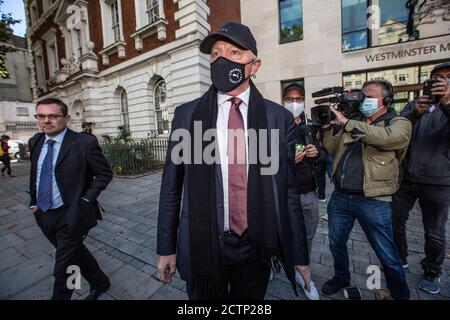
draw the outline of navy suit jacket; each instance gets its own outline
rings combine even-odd
[[[65,214],[68,224],[72,232],[81,235],[86,234],[89,230],[97,224],[97,220],[101,219],[100,210],[98,206],[97,199],[102,190],[104,190],[111,180],[113,176],[112,171],[105,158],[95,136],[88,135],[84,133],[77,133],[67,128],[54,170],[57,184],[64,204]],[[30,206],[37,204],[36,176],[38,160],[45,138],[44,133],[38,133],[29,140],[31,162],[30,185],[30,195],[31,197]],[[80,198],[82,197],[89,200],[89,203]]]
[[[278,172],[272,176],[273,183],[276,213],[279,224],[279,241],[281,245],[285,268],[292,268],[291,279],[294,272],[294,265],[309,265],[305,226],[300,205],[300,195],[296,181],[294,164],[295,136],[295,127],[292,114],[284,108],[273,102],[265,99],[265,105],[268,129],[279,129],[279,143],[280,151]],[[177,267],[182,279],[188,281],[190,277],[190,261],[188,195],[188,176],[189,164],[175,164],[170,157],[172,150],[179,141],[169,141],[165,165],[162,178],[159,207],[157,241],[157,254],[162,256],[177,254]],[[189,130],[193,113],[197,106],[199,99],[176,107],[172,125],[172,132],[180,127]],[[224,224],[223,193],[221,169],[220,164],[216,164],[216,194],[217,204],[216,208],[219,234],[219,238],[223,240]],[[220,247],[223,248],[223,241],[220,240]]]

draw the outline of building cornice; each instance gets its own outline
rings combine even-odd
[[[148,60],[164,54],[169,54],[173,51],[175,51],[181,47],[190,44],[199,44],[203,37],[199,33],[195,34],[190,34],[182,38],[169,43],[142,54],[138,56],[114,66],[100,72],[99,77],[105,77],[116,72],[119,72],[125,69],[130,68],[136,65]]]

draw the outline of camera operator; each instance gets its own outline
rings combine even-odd
[[[410,295],[405,276],[397,251],[392,239],[391,198],[398,188],[399,164],[406,153],[411,133],[411,122],[399,116],[387,106],[393,102],[394,92],[391,83],[376,80],[364,83],[362,92],[366,97],[359,107],[361,114],[358,120],[348,119],[340,112],[331,108],[337,119],[330,123],[342,125],[341,130],[334,136],[329,124],[324,134],[323,144],[329,153],[336,156],[333,165],[333,178],[335,189],[328,203],[329,231],[330,248],[334,259],[335,276],[322,286],[322,292],[330,296],[350,284],[349,261],[347,247],[347,242],[356,218],[382,264],[388,288],[393,299],[409,299]]]
[[[299,199],[303,212],[305,223],[308,248],[308,254],[310,254],[313,239],[316,232],[319,220],[319,210],[317,190],[317,175],[316,164],[324,159],[324,150],[320,147],[314,131],[313,127],[307,124],[307,119],[304,110],[304,88],[296,83],[292,83],[284,89],[283,98],[285,108],[293,114],[296,125],[296,153],[295,157],[296,173],[296,177],[300,192]],[[303,289],[308,299],[313,300],[319,300],[319,294],[313,281],[308,279],[304,280],[300,272],[296,271],[296,281]]]
[[[419,288],[430,293],[438,293],[442,263],[444,262],[446,242],[445,225],[448,218],[448,212],[450,205],[450,150],[449,146],[450,136],[450,62],[445,62],[434,67],[431,73],[431,78],[438,81],[433,86],[431,92],[434,97],[423,95],[416,101],[409,102],[401,114],[412,121],[413,131],[408,154],[403,167],[404,176],[399,189],[392,202],[394,235],[394,241],[398,248],[402,263],[407,269],[407,244],[405,228],[409,213],[418,197],[425,231],[425,258],[420,262],[425,273],[419,283]],[[436,97],[440,100],[436,105],[431,99]]]

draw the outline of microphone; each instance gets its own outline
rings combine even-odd
[[[304,137],[305,143],[306,145],[313,144],[313,130],[312,126],[308,125],[301,125],[299,128],[300,135]]]

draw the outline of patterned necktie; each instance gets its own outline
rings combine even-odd
[[[40,173],[40,177],[38,189],[38,197],[37,204],[38,208],[45,212],[52,207],[53,203],[52,202],[52,190],[53,168],[53,146],[56,140],[49,139],[47,142],[47,152],[42,164]]]
[[[240,236],[247,228],[247,175],[246,152],[246,148],[244,126],[244,122],[239,107],[242,102],[240,98],[234,97],[230,99],[231,101],[231,108],[229,113],[228,126],[228,185],[229,209],[230,229]]]

